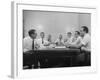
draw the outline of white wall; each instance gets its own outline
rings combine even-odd
[[[50,12],[36,11],[24,11],[24,18],[23,16],[24,20],[24,35],[26,36],[28,35],[28,31],[31,29],[36,29],[38,34],[40,34],[41,31],[45,32],[46,34],[50,34],[52,35],[54,40],[57,38],[60,33],[64,35],[66,32],[70,31],[77,30],[79,26],[79,14],[75,13],[68,13],[54,12]]]
[[[86,14],[82,13],[80,14],[79,15],[79,26],[87,26],[88,27],[90,32],[91,32],[91,14],[86,13],[88,14]]]
[[[86,14],[74,13],[70,13],[58,12],[54,12],[38,11],[32,11],[24,10],[23,13],[24,27],[23,25],[24,29],[24,36],[27,36],[28,35],[28,31],[31,29],[36,29],[38,34],[38,37],[41,31],[45,32],[46,36],[48,35],[46,34],[51,34],[53,38],[53,40],[56,40],[58,36],[60,33],[65,37],[65,33],[70,32],[68,31],[74,32],[75,30],[79,30],[79,27],[84,26],[84,25],[90,27],[91,27],[90,24],[91,21],[90,20],[91,17],[90,14]]]

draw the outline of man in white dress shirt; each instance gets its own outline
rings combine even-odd
[[[81,49],[87,51],[91,51],[91,38],[87,27],[86,26],[82,26],[81,30],[81,34],[83,37],[81,43],[83,46],[82,45]]]
[[[50,33],[47,37],[48,44],[47,48],[54,48],[55,46],[55,44],[52,39],[52,35]]]
[[[80,37],[80,32],[79,31],[75,31],[74,37],[73,38],[71,42],[72,43],[69,43],[70,48],[71,47],[75,47],[74,48],[76,47],[77,49],[77,45],[81,43],[82,39],[81,35]]]
[[[33,51],[31,51],[37,48],[36,37],[37,35],[36,30],[32,29],[30,31],[29,29],[29,33],[28,31],[29,36],[25,37],[23,41],[23,66],[28,66],[29,69],[31,69],[33,64],[34,64],[34,67],[37,67],[37,64],[36,57],[33,57]]]
[[[37,39],[37,43],[39,47],[37,48],[40,50],[46,49],[49,44],[49,43],[45,38],[45,33],[43,32],[40,33],[40,37],[41,38]],[[39,57],[39,64],[40,68],[42,68],[46,67],[46,62],[47,64],[48,59],[42,56],[43,57]]]
[[[76,45],[76,47],[81,47],[81,49],[87,51],[91,51],[91,36],[90,38],[88,27],[84,26],[82,26],[80,30],[80,33],[82,37],[80,44]]]
[[[50,33],[47,38],[47,41],[50,43],[48,44],[52,44],[52,37]]]
[[[29,31],[29,36],[25,37],[23,41],[23,47],[24,49],[23,50],[24,52],[32,50],[32,49],[33,39],[34,41],[34,48],[35,50],[38,45],[37,44],[37,39],[36,38],[37,34],[35,32],[34,34],[31,32],[32,30]]]
[[[47,45],[48,47],[49,43],[45,38],[45,33],[43,32],[40,33],[40,37],[41,38],[37,39],[37,43],[39,46],[38,50],[39,49],[45,49]]]
[[[90,65],[90,58],[92,57],[90,56],[91,54],[90,53],[91,53],[91,38],[89,34],[89,31],[87,26],[82,26],[80,32],[82,37],[81,43],[76,46],[81,48],[82,51],[82,53],[79,55],[79,57],[78,56],[79,60],[81,60],[85,62],[85,64],[87,64]],[[85,61],[84,61],[85,60]]]
[[[73,33],[69,32],[68,31],[67,36],[64,41],[65,46],[68,47],[70,46],[68,45],[72,43],[73,36],[72,38],[72,34]]]
[[[56,46],[64,46],[64,42],[62,34],[60,34],[58,38],[55,42]]]

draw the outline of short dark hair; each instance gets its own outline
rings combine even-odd
[[[84,32],[85,31],[87,34],[89,31],[87,26],[86,26],[82,26]]]
[[[31,34],[35,34],[36,29],[35,31],[35,29],[32,29],[28,31],[29,36],[31,36]]]
[[[73,34],[71,32],[67,32],[67,34]]]
[[[78,35],[80,35],[80,32],[78,31],[74,31],[77,32]]]
[[[39,33],[42,34],[43,33],[44,35],[44,32]]]

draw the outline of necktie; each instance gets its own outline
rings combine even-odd
[[[34,50],[34,40],[33,38],[32,45],[32,50]]]
[[[42,40],[42,45],[44,42],[42,38]]]

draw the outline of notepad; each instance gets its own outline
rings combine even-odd
[[[57,46],[54,48],[67,48],[64,46]]]

